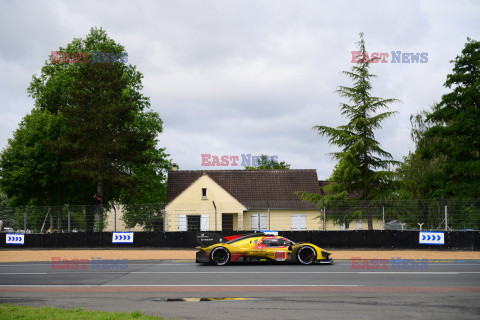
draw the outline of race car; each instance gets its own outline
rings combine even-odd
[[[200,245],[197,249],[196,260],[197,263],[210,263],[220,266],[226,265],[230,262],[245,261],[281,261],[297,263],[305,265],[309,265],[314,263],[329,264],[333,264],[333,259],[330,257],[331,253],[311,243],[296,243],[282,236],[274,235],[259,232],[251,234],[231,236],[223,238],[213,233],[201,233],[197,235],[197,240]]]

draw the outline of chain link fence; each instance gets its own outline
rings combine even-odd
[[[444,200],[426,199],[424,200],[399,200],[367,201],[349,200],[323,201],[316,206],[308,203],[260,200],[242,204],[235,202],[218,202],[206,200],[200,203],[145,204],[70,205],[41,207],[28,206],[14,207],[0,207],[1,232],[36,233],[58,233],[114,231],[238,231],[261,230],[295,231],[322,230],[438,230],[480,230],[480,199],[454,199]]]

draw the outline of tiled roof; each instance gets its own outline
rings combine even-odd
[[[197,170],[193,171],[185,170],[171,171],[168,173],[167,194],[167,203],[169,203],[194,182],[204,174],[208,176],[217,183],[241,203],[248,209],[252,210],[259,209],[267,209],[266,200],[268,200],[271,209],[317,209],[315,205],[301,200],[301,198],[294,193],[297,191],[304,191],[312,193],[319,193],[320,191],[316,170],[312,169],[300,170],[296,169],[288,170]]]

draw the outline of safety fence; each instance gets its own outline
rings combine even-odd
[[[32,234],[45,233],[65,233],[123,231],[146,231],[159,232],[263,230],[294,231],[398,230],[441,230],[445,231],[462,230],[480,230],[480,199],[429,199],[425,200],[382,200],[369,201],[349,200],[323,201],[316,204],[304,202],[258,200],[246,203],[205,200],[199,202],[160,204],[115,204],[93,205],[70,205],[39,207],[32,206],[10,207],[0,207],[0,231]]]
[[[283,231],[278,234],[295,242],[310,242],[327,249],[332,248],[371,248],[398,249],[426,249],[443,250],[447,249],[468,250],[480,250],[480,231],[456,231],[438,232],[444,234],[444,244],[440,245],[428,244],[421,244],[419,240],[420,231],[382,230],[362,230],[360,231]],[[198,245],[196,241],[197,232],[132,232],[131,243],[114,243],[115,233],[111,232],[81,232],[76,233],[28,234],[22,235],[23,244],[8,244],[6,240],[8,234],[0,232],[0,248],[18,249],[29,248],[114,248],[148,247],[157,248],[187,248],[192,249]],[[242,233],[248,233],[248,231],[218,232],[223,236],[227,236]]]
[[[85,232],[120,231],[124,230],[139,231],[163,231],[163,220],[164,204],[107,204],[103,205],[78,205],[42,206],[0,207],[0,220],[3,222],[3,226],[0,230],[4,232],[33,233],[72,233]]]

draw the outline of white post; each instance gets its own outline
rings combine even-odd
[[[420,231],[422,231],[422,227],[424,223],[416,223],[419,225]]]

